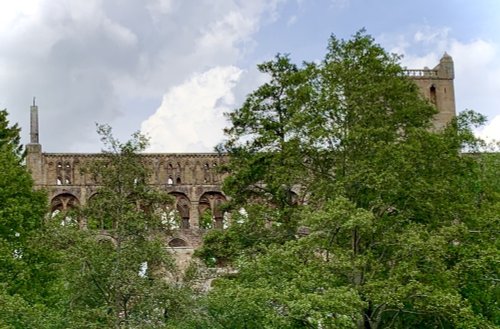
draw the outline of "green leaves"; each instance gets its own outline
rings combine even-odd
[[[0,315],[0,328],[46,328],[52,322],[55,327],[58,320],[51,308],[54,304],[52,293],[57,290],[51,265],[52,256],[43,246],[38,244],[39,238],[44,233],[44,218],[47,211],[47,195],[42,191],[34,191],[31,176],[21,164],[21,155],[22,147],[19,143],[19,128],[16,124],[10,127],[7,118],[7,111],[0,111],[0,307],[2,311]]]
[[[246,218],[236,215],[235,222],[228,230],[208,235],[200,254],[203,258],[237,266],[238,273],[218,281],[208,299],[208,307],[215,322],[225,326],[243,327],[404,328],[488,328],[500,324],[495,306],[498,295],[498,251],[497,234],[499,203],[498,158],[488,154],[462,154],[463,150],[478,152],[485,144],[474,136],[471,128],[485,121],[482,116],[470,111],[464,112],[440,131],[430,129],[436,109],[421,96],[416,85],[404,75],[397,56],[386,52],[362,30],[346,41],[331,37],[324,60],[318,63],[293,64],[288,57],[279,55],[258,67],[270,77],[268,82],[249,95],[243,106],[228,115],[232,125],[226,132],[225,149],[231,157],[227,169],[230,174],[223,188],[232,199],[233,213],[244,207]],[[240,308],[243,320],[236,318]]]
[[[317,256],[311,253],[304,252],[303,247],[291,242],[282,248],[278,247],[270,248],[267,253],[258,257],[253,261],[243,263],[238,276],[234,279],[221,279],[216,282],[214,290],[208,294],[208,312],[214,319],[216,323],[222,323],[223,327],[250,328],[256,327],[275,328],[295,328],[323,326],[327,328],[352,328],[359,317],[358,311],[362,303],[354,290],[343,287],[336,287],[335,275],[328,270]]]
[[[7,118],[8,113],[6,109],[0,111],[0,149],[2,149],[2,152],[12,152],[18,159],[20,161],[23,155],[23,147],[20,143],[20,128],[17,123],[11,126]]]

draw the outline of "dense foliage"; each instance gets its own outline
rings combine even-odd
[[[209,234],[199,255],[210,262],[232,264],[239,274],[218,281],[207,299],[207,312],[218,327],[253,328],[491,328],[500,324],[498,308],[498,239],[499,209],[498,158],[494,155],[470,153],[478,150],[482,143],[473,136],[471,128],[485,119],[468,110],[439,132],[430,130],[435,109],[421,97],[416,86],[405,77],[397,56],[388,54],[368,36],[361,31],[346,41],[331,37],[324,61],[317,63],[305,63],[299,67],[282,54],[258,67],[269,76],[269,81],[252,93],[241,108],[229,114],[232,126],[226,130],[227,141],[220,147],[230,154],[229,177],[224,187],[232,199],[234,222],[228,230]]]
[[[19,129],[17,125],[10,125],[7,118],[7,113],[4,109],[0,114],[0,310],[0,328],[36,328],[36,323],[42,321],[47,303],[52,305],[53,299],[44,297],[53,293],[52,276],[50,269],[47,265],[47,255],[44,249],[39,247],[37,243],[46,211],[47,198],[45,193],[33,190],[33,185],[31,177],[22,164],[22,148],[19,142]]]

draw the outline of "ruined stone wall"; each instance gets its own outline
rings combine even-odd
[[[200,216],[208,209],[213,217],[213,227],[223,227],[225,218],[220,206],[227,200],[221,189],[221,184],[223,177],[217,169],[227,160],[224,156],[208,153],[206,154],[143,154],[142,159],[151,172],[149,184],[172,195],[175,199],[175,207],[182,220],[180,227],[171,239],[175,248],[198,247],[201,242],[201,236],[206,228],[200,226]],[[40,149],[31,147],[27,162],[33,176],[36,188],[48,190],[51,213],[77,208],[85,205],[97,191],[99,187],[93,181],[91,176],[83,170],[87,166],[92,162],[101,158],[100,154],[42,153]]]

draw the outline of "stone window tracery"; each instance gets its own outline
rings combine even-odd
[[[63,162],[62,160],[57,162],[56,167],[56,185],[71,185],[73,180],[73,169],[70,161],[67,160]]]
[[[200,198],[198,207],[200,222],[199,224],[200,228],[206,229],[217,228],[222,229],[224,226],[224,218],[228,218],[224,216],[223,204],[226,202],[226,199],[222,193],[218,192],[206,192]]]

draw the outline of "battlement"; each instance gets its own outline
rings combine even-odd
[[[438,74],[438,70],[432,69],[407,69],[403,71],[404,75],[412,79],[428,79],[430,78],[437,79],[439,78]]]

